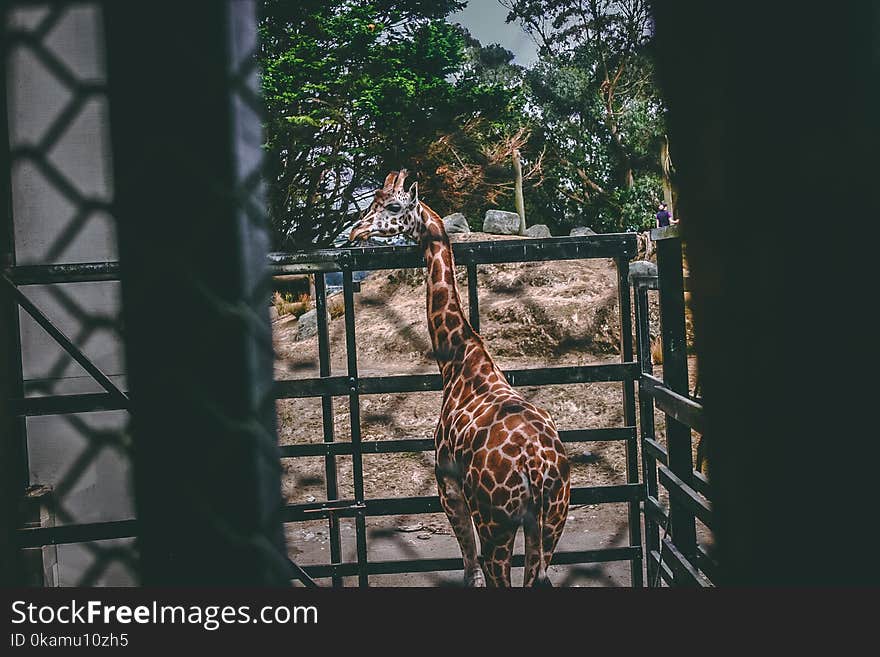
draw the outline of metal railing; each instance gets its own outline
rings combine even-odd
[[[423,254],[417,247],[372,247],[321,251],[308,254],[270,254],[269,265],[272,274],[315,273],[319,377],[276,381],[276,399],[321,398],[324,442],[281,446],[281,458],[320,457],[324,459],[327,501],[286,505],[282,517],[285,523],[326,519],[329,525],[330,563],[303,567],[312,578],[330,578],[339,586],[343,577],[357,575],[361,585],[367,585],[371,575],[411,572],[429,572],[462,569],[461,559],[415,559],[396,561],[368,561],[366,517],[442,512],[438,496],[367,498],[364,493],[362,456],[368,454],[433,451],[432,439],[403,439],[365,442],[361,441],[360,396],[367,394],[436,391],[441,389],[440,374],[408,374],[363,377],[358,372],[353,271],[424,267]],[[644,490],[639,482],[635,384],[639,374],[639,364],[633,360],[630,292],[628,283],[629,263],[637,248],[634,234],[513,241],[459,243],[454,246],[455,261],[468,269],[470,321],[479,328],[479,305],[476,281],[477,265],[609,257],[616,262],[621,326],[621,363],[511,370],[504,372],[512,385],[523,386],[605,382],[622,382],[625,426],[560,431],[562,442],[621,441],[626,444],[626,484],[572,488],[571,504],[627,503],[628,507],[629,544],[623,547],[560,552],[553,557],[556,565],[629,560],[634,587],[643,585],[640,508]],[[119,521],[20,529],[20,547],[137,536],[137,519]],[[116,262],[10,268],[6,273],[9,286],[117,279],[119,270]],[[25,398],[14,401],[17,412],[25,416],[125,408],[124,391]],[[325,273],[342,271],[345,308],[346,373],[335,376],[331,369]],[[333,397],[347,397],[351,419],[350,440],[337,440],[333,423]],[[351,456],[353,464],[354,497],[339,500],[336,456]],[[355,518],[357,561],[343,562],[339,518]],[[513,565],[522,566],[522,555],[516,555]]]
[[[645,545],[649,586],[658,586],[661,579],[670,586],[710,586],[717,566],[709,553],[697,540],[696,518],[711,531],[713,524],[710,483],[702,472],[694,469],[692,454],[692,430],[702,434],[704,427],[702,402],[689,392],[684,293],[689,289],[683,274],[682,245],[678,226],[652,230],[652,239],[656,242],[658,275],[633,277],[632,282],[635,299],[636,335],[639,368],[639,409],[642,464],[645,487]],[[657,290],[659,297],[663,369],[662,379],[654,376],[652,363],[648,291]],[[654,408],[665,414],[666,428],[666,445],[661,444],[656,434]],[[668,493],[669,505],[660,504],[660,486]]]

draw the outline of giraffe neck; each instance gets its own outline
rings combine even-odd
[[[455,279],[455,270],[452,249],[441,219],[437,214],[423,203],[419,203],[416,209],[420,240],[425,253],[427,272],[427,316],[433,351],[444,380],[444,385],[453,377],[454,365],[462,361],[467,343],[477,337],[463,311]]]

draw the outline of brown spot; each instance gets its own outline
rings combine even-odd
[[[460,318],[456,314],[452,313],[448,313],[445,322],[448,329],[453,330],[459,327],[462,323]]]
[[[501,445],[507,440],[508,434],[502,427],[495,425],[490,430],[490,436],[487,445],[491,448],[499,447]]]
[[[448,302],[449,298],[449,294],[445,288],[439,288],[433,291],[432,298],[432,306],[436,309],[438,309],[446,306]]]
[[[493,492],[491,496],[491,500],[493,505],[498,506],[503,506],[508,496],[508,492],[502,488],[496,488]]]
[[[494,471],[498,471],[501,467],[503,463],[503,458],[499,452],[493,449],[488,455],[486,465],[490,470]],[[491,437],[490,440],[491,443]]]
[[[492,490],[495,486],[495,482],[489,470],[483,470],[480,476],[480,487],[488,492]]]
[[[503,453],[509,456],[514,457],[518,456],[520,452],[520,447],[516,444],[510,442],[506,442],[502,447]]]
[[[512,431],[522,424],[523,421],[521,416],[517,415],[511,415],[504,419],[503,425],[508,431]]]

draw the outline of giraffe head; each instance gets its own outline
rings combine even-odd
[[[408,190],[403,189],[407,171],[403,170],[389,173],[382,188],[376,191],[373,202],[361,220],[350,233],[349,240],[353,242],[364,240],[374,236],[389,237],[397,235],[403,235],[415,241],[419,240],[418,213],[418,183],[413,183]]]

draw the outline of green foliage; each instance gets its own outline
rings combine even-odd
[[[264,0],[261,24],[263,85],[268,111],[267,144],[271,178],[269,204],[277,248],[302,248],[326,244],[351,223],[388,170],[407,167],[424,180],[432,179],[434,168],[425,168],[428,148],[440,137],[454,132],[466,121],[484,116],[495,120],[506,112],[512,94],[499,83],[481,79],[476,69],[465,69],[466,34],[443,19],[464,4],[453,0],[345,0],[337,3]]]
[[[662,102],[654,81],[653,64],[650,51],[651,21],[645,0],[501,0],[509,10],[508,21],[518,22],[539,43],[540,61],[525,75],[536,139],[548,150],[544,163],[545,193],[533,201],[532,217],[541,213],[542,205],[552,212],[542,220],[560,233],[576,225],[588,225],[599,231],[617,231],[635,228],[651,221],[653,205],[663,196],[659,157],[660,145],[665,133]]]
[[[588,225],[599,231],[615,231],[649,226],[662,191],[659,145],[664,135],[663,105],[654,83],[650,46],[650,20],[643,0],[501,0],[510,10],[508,20],[518,22],[540,45],[540,60],[528,71],[515,64],[511,53],[497,44],[482,45],[463,28],[449,24],[446,17],[466,4],[458,0],[297,0],[264,0],[260,28],[264,94],[267,106],[266,145],[270,171],[269,208],[277,249],[299,249],[328,244],[354,221],[388,171],[406,166],[419,180],[423,197],[441,214],[462,210],[476,224],[489,207],[513,208],[512,149],[521,150],[525,182],[526,213],[530,224],[547,223],[555,234],[566,234],[573,225]]]

